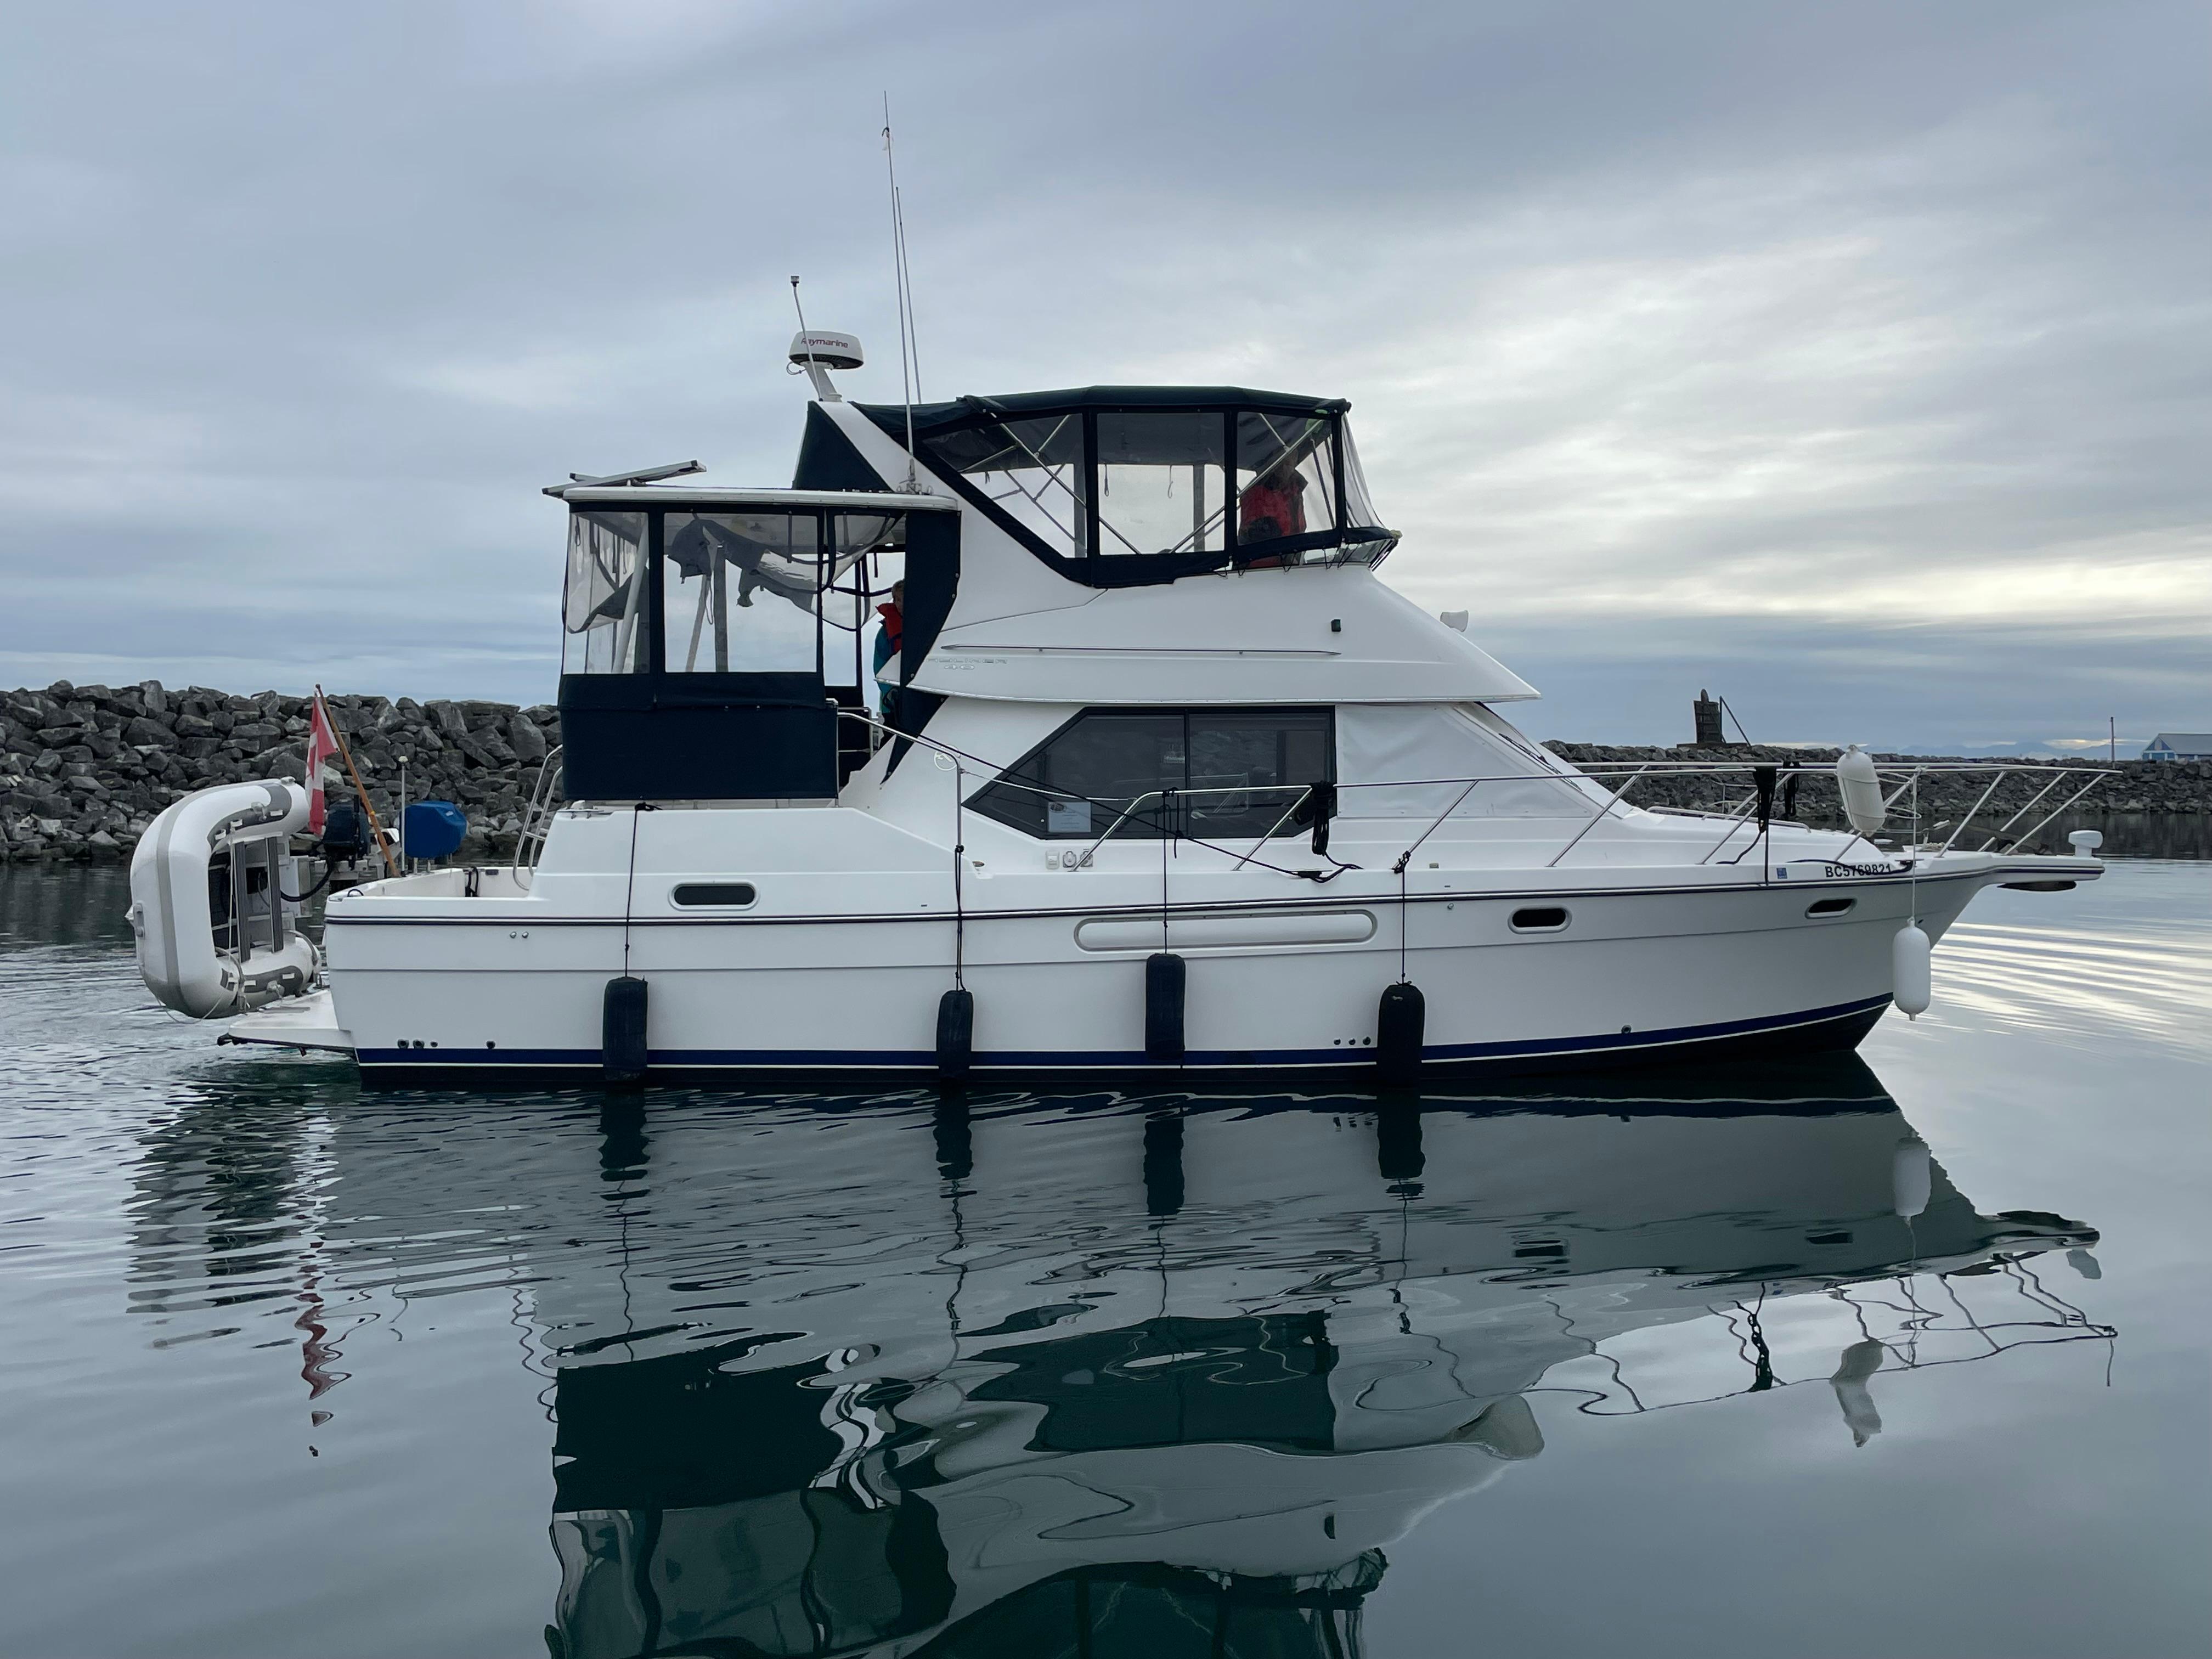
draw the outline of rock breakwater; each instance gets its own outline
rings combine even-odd
[[[172,801],[213,784],[276,776],[303,778],[311,699],[270,691],[244,696],[194,685],[172,690],[152,680],[122,688],[68,684],[0,693],[0,854],[9,860],[125,859],[155,816]],[[380,813],[388,814],[398,799],[402,759],[410,797],[450,799],[465,810],[472,827],[466,851],[488,855],[509,849],[546,756],[559,742],[556,710],[491,702],[331,695],[326,702]]]

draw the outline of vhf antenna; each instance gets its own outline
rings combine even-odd
[[[916,333],[913,319],[910,276],[908,265],[901,195],[896,182],[888,90],[883,94],[884,116],[883,139],[890,192],[895,270],[895,294],[900,328],[902,381],[906,417],[906,447],[909,460],[905,488],[911,494],[918,486],[915,459],[914,405],[921,392]]]
[[[799,295],[800,275],[793,273],[789,278],[795,312],[798,319],[800,341],[806,348],[806,372],[819,392],[824,382],[808,335]]]

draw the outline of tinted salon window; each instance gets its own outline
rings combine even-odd
[[[1305,785],[1333,777],[1332,719],[1328,709],[1090,711],[1073,720],[969,800],[971,807],[1027,834],[1046,839],[1094,839],[1111,832],[1115,838],[1157,839],[1170,834],[1209,840],[1299,833],[1283,821]]]

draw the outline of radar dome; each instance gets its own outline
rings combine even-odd
[[[847,334],[823,331],[803,331],[794,336],[789,349],[789,361],[802,367],[811,362],[830,369],[845,370],[860,368],[865,361],[858,337]]]

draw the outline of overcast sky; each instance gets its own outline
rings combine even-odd
[[[1384,576],[1430,609],[1468,609],[1472,635],[1546,693],[1516,715],[1539,737],[1676,741],[1700,686],[1727,694],[1753,738],[1982,752],[2212,726],[2212,9],[2190,3],[1191,5],[915,5],[90,3],[8,6],[0,27],[0,684],[138,680],[551,700],[561,511],[537,490],[567,474],[697,457],[753,483],[787,483],[805,394],[783,371],[791,271],[805,274],[810,322],[860,334],[874,363],[846,379],[854,397],[897,398],[878,100],[890,91],[905,193],[926,392],[934,397],[1106,382],[1230,382],[1348,398],[1376,499],[1406,538]]]

